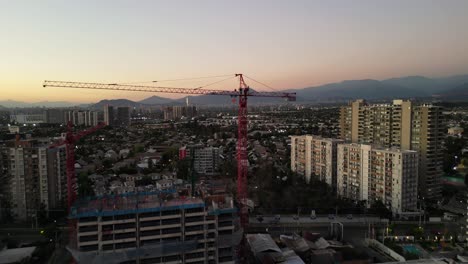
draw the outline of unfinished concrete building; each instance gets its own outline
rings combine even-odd
[[[78,263],[100,263],[104,261],[108,263],[235,263],[235,247],[239,244],[242,237],[242,231],[238,226],[237,210],[231,197],[225,196],[220,196],[200,198],[187,198],[180,196],[175,192],[168,191],[164,193],[130,194],[108,197],[99,197],[93,200],[83,201],[73,208],[70,217],[75,220],[75,231],[70,249]]]

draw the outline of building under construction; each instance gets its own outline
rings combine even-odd
[[[71,238],[70,250],[78,263],[235,263],[235,249],[242,237],[242,231],[239,227],[238,211],[233,202],[232,197],[225,195],[209,195],[202,198],[186,197],[180,195],[174,190],[155,193],[138,193],[104,197],[98,197],[79,202],[72,208],[70,217],[75,222]]]

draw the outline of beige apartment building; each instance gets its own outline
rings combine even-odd
[[[414,150],[418,152],[419,156],[419,192],[423,197],[435,199],[440,196],[441,191],[441,187],[443,144],[444,134],[446,130],[441,107],[428,104],[423,104],[417,105],[410,101],[406,100],[395,100],[390,104],[368,104],[363,100],[357,100],[340,109],[340,135],[341,139],[354,143],[370,144],[387,148],[392,147],[396,147],[405,150]]]
[[[408,150],[374,148],[372,146],[363,144],[350,143],[338,145],[337,156],[337,189],[338,195],[357,201],[367,200],[369,206],[373,202],[379,200],[383,202],[394,214],[400,214],[415,211],[417,206],[418,166],[418,155],[416,151]]]
[[[315,176],[317,180],[323,181],[333,187],[336,187],[336,153],[337,145],[343,142],[343,140],[327,138],[323,138],[319,136],[307,135],[300,136],[291,136],[291,170],[305,177],[306,181],[310,182],[311,178]]]

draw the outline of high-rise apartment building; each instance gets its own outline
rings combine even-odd
[[[115,123],[118,126],[126,126],[130,125],[130,108],[128,107],[118,107],[117,110],[117,117]]]
[[[113,106],[109,105],[105,105],[104,108],[104,122],[107,126],[111,126],[114,125],[114,111]]]
[[[418,170],[418,155],[416,151],[408,150],[374,148],[370,145],[352,143],[338,145],[337,162],[337,191],[340,196],[357,201],[366,200],[369,205],[378,200],[382,201],[394,214],[401,214],[407,212],[416,211],[417,202]]]
[[[64,123],[64,111],[61,109],[47,109],[46,111],[45,109],[46,123],[51,124],[60,124]]]
[[[73,125],[78,126],[96,126],[98,123],[98,113],[94,111],[89,111],[76,110],[72,111],[66,111],[65,114],[65,123],[72,122]]]
[[[212,175],[216,174],[220,164],[221,164],[221,159],[220,155],[222,154],[222,148],[214,147],[205,147],[202,145],[191,145],[189,146],[184,146],[179,149],[179,159],[190,158],[194,158],[194,167],[195,171],[199,174],[208,175]]]
[[[416,150],[419,154],[419,191],[422,196],[428,198],[436,198],[440,196],[441,190],[442,162],[443,144],[445,128],[445,124],[441,107],[426,104],[416,105],[410,101],[404,100],[394,100],[392,104],[368,104],[363,100],[357,100],[344,107],[341,108],[340,117],[340,137],[348,142],[370,144],[383,147],[397,147],[403,150]]]
[[[197,116],[197,107],[195,106],[188,105],[186,106],[172,106],[166,107],[163,109],[164,115],[164,120],[177,120],[183,118],[181,117],[191,118]]]
[[[6,194],[11,200],[13,216],[20,220],[24,220],[35,215],[40,208],[44,206],[46,210],[50,208],[59,208],[66,197],[66,193],[60,185],[66,180],[65,159],[65,151],[64,147],[58,148],[54,150],[49,149],[47,143],[31,139],[22,141],[19,137],[15,140],[7,142],[6,146],[0,148],[1,155],[0,155],[3,173],[2,178],[8,187]]]
[[[305,177],[306,181],[310,182],[311,177],[316,177],[317,180],[323,181],[335,188],[336,186],[336,155],[337,145],[343,142],[343,140],[327,138],[323,138],[319,136],[307,135],[300,136],[291,136],[291,170]]]

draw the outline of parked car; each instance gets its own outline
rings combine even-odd
[[[348,219],[352,219],[353,218],[352,214],[349,214],[345,217]]]
[[[328,217],[330,219],[335,219],[335,215],[331,214],[329,214]]]

